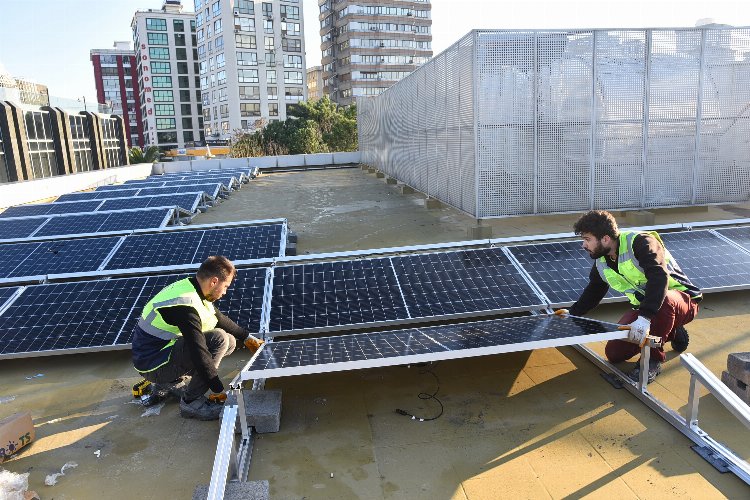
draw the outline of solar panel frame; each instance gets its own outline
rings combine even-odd
[[[261,347],[241,371],[240,380],[261,379],[420,363],[473,357],[626,338],[628,333],[617,329],[618,325],[585,318],[572,317],[562,318],[551,315],[539,315],[381,332],[365,333],[328,337],[268,342]],[[531,338],[519,341],[515,335],[518,331],[528,333]]]
[[[219,176],[209,176],[195,180],[188,179],[184,180],[180,179],[170,180],[147,180],[129,181],[124,184],[116,185],[107,185],[96,188],[95,192],[115,192],[120,190],[149,188],[166,187],[180,187],[198,184],[208,184],[219,183],[226,189],[231,190],[240,183],[235,175],[227,174]]]
[[[0,232],[3,236],[2,241],[11,241],[28,238],[38,231],[49,220],[49,216],[35,216],[33,217],[25,217],[0,219]]]
[[[724,238],[736,245],[746,252],[750,252],[750,227],[730,227],[732,228],[715,229],[714,232]]]
[[[167,206],[176,206],[190,213],[195,213],[201,204],[204,193],[201,192],[183,193],[148,196],[142,196],[131,198],[123,198],[107,199],[103,200],[100,209],[109,211],[138,208],[145,208]]]
[[[50,216],[49,221],[38,229],[32,236],[55,236],[63,238],[71,235],[109,234],[146,228],[157,229],[164,227],[175,217],[175,207],[153,207],[145,209],[138,209],[115,211],[104,211],[76,214]],[[75,232],[69,232],[70,225],[78,223],[82,227]]]
[[[58,197],[55,203],[70,201],[82,201],[98,199],[104,199],[121,198],[138,196],[139,194],[140,188],[136,188],[132,189],[125,189],[113,191],[104,191],[82,192],[64,194]]]
[[[72,213],[91,212],[96,211],[103,203],[98,200],[92,200],[88,201],[80,201],[56,203],[31,204],[9,207],[0,214],[0,219],[7,218],[53,215]]]
[[[50,274],[61,273],[78,273],[96,270],[104,259],[115,247],[122,237],[105,237],[106,238],[58,239],[49,241],[0,245],[0,278],[7,279],[11,278],[28,280],[35,277],[43,277]],[[20,254],[25,257],[19,259]]]
[[[218,183],[213,183],[211,184],[205,184],[193,185],[182,187],[149,188],[143,188],[139,190],[139,196],[148,196],[162,194],[172,194],[201,191],[204,192],[207,196],[213,200],[219,198],[224,189],[222,184]]]

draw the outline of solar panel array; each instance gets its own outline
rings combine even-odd
[[[205,184],[194,184],[171,187],[124,188],[108,191],[102,191],[84,192],[64,194],[57,199],[56,202],[101,200],[108,199],[138,197],[170,194],[202,192],[213,199],[217,198],[223,189],[222,183],[207,183]]]
[[[177,188],[195,185],[197,181],[193,179],[183,180],[171,180],[167,181],[161,180],[150,180],[150,178],[146,180],[130,181],[120,185],[107,185],[96,188],[95,192],[106,192],[117,191],[125,189],[142,188],[171,187]],[[224,175],[222,176],[202,176],[198,179],[201,184],[217,183],[222,185],[226,190],[238,188],[240,183],[236,176],[230,175]]]
[[[106,237],[102,238],[68,239],[40,242],[6,244],[0,245],[0,278],[38,276],[51,274],[84,272],[96,270],[121,239],[121,237]]]
[[[166,207],[116,212],[94,212],[78,214],[67,214],[18,218],[0,219],[0,233],[3,240],[37,237],[64,235],[89,234],[104,232],[129,231],[140,229],[164,227],[174,215],[174,209]]]

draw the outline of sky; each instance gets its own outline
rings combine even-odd
[[[132,40],[130,25],[135,11],[161,7],[162,0],[1,0],[0,21],[0,71],[47,85],[52,95],[74,99],[84,96],[90,103],[96,100],[93,70],[89,57],[90,48],[112,48],[114,40]],[[433,52],[439,54],[472,29],[500,29],[693,27],[698,19],[713,18],[717,22],[741,26],[750,26],[750,2],[746,0],[705,0],[701,1],[643,0],[591,0],[581,1],[559,0],[432,0]],[[307,67],[320,64],[319,28],[317,0],[303,0]],[[182,0],[186,11],[193,11],[193,0]]]

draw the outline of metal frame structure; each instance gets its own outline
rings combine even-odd
[[[743,201],[750,197],[750,150],[744,140],[750,132],[750,27],[706,27],[697,28],[528,30],[474,30],[379,96],[358,98],[358,130],[363,162],[476,218],[575,212],[591,209],[619,210],[699,205]]]

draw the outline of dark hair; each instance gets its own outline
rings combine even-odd
[[[209,279],[216,276],[221,282],[225,281],[229,278],[234,278],[236,274],[236,270],[232,262],[227,258],[223,256],[210,256],[202,263],[196,274],[197,278],[203,280]]]
[[[619,238],[619,231],[617,223],[613,215],[607,211],[599,210],[592,210],[581,216],[574,224],[573,228],[576,235],[581,235],[588,232],[598,239],[606,235],[614,239]]]

